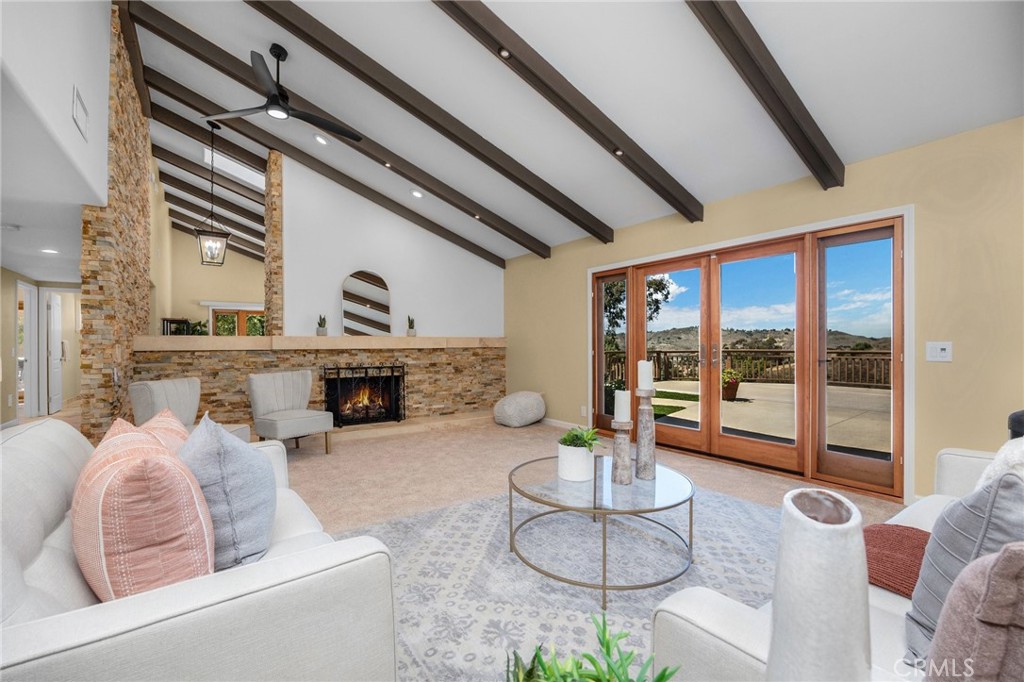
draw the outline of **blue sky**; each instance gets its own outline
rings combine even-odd
[[[830,329],[874,337],[891,336],[891,240],[879,240],[829,248],[826,253],[828,324]],[[749,329],[781,329],[795,327],[795,294],[794,255],[781,255],[722,264],[722,326],[726,328]],[[668,273],[672,295],[657,319],[649,323],[649,331],[694,326],[699,323],[699,270]]]

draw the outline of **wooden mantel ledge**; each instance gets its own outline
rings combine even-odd
[[[343,350],[398,349],[478,348],[503,348],[507,345],[505,337],[460,337],[350,336],[292,336],[258,337],[194,336],[137,336],[134,340],[134,352],[188,351],[241,351],[264,350]]]

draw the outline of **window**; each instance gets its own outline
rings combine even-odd
[[[240,310],[216,309],[212,311],[213,321],[213,335],[222,336],[264,336],[266,319],[264,310]]]

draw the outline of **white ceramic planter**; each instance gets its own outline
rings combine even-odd
[[[868,611],[868,582],[861,513],[849,500],[833,492],[819,489],[796,489],[784,497],[772,608],[772,630],[766,677],[768,681],[827,680],[848,680],[852,682],[870,679],[871,668]]]
[[[560,479],[571,481],[588,481],[593,479],[594,473],[594,454],[585,447],[572,447],[558,443],[558,475]]]
[[[316,330],[316,335],[319,336],[326,336],[328,330],[324,327],[317,327]]]

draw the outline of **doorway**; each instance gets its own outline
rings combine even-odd
[[[19,420],[40,415],[39,400],[38,330],[39,326],[37,306],[38,290],[36,286],[22,281],[17,281],[17,327],[16,350],[17,374],[17,416]]]
[[[609,428],[610,398],[615,388],[636,389],[631,368],[643,358],[652,362],[655,380],[655,437],[659,443],[891,495],[902,495],[902,395],[903,391],[902,220],[888,219],[629,267],[594,276],[596,426]]]

